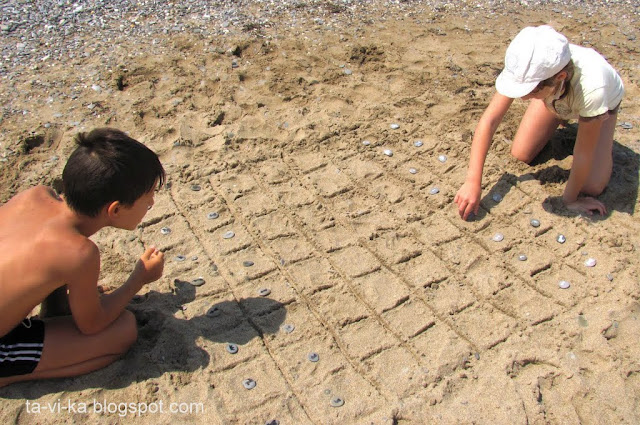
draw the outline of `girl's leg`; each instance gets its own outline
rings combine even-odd
[[[528,107],[522,119],[512,145],[511,152],[514,157],[526,163],[530,163],[540,152],[551,138],[561,121],[555,114],[548,110],[543,101],[539,99],[531,99]]]
[[[127,351],[137,338],[137,327],[135,317],[131,312],[125,310],[110,326],[101,332],[93,335],[84,335],[77,328],[71,316],[58,317],[45,320],[45,333],[42,356],[35,370],[31,374],[14,376],[0,379],[0,387],[12,383],[21,381],[75,376],[87,373],[104,367],[116,360]]]
[[[602,125],[594,156],[594,160],[590,174],[581,192],[591,196],[597,196],[605,189],[611,177],[613,163],[612,158],[613,137],[617,119],[617,107],[616,110],[609,112]]]

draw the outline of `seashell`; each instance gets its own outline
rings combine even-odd
[[[413,168],[410,168],[409,171],[412,174],[417,174],[417,169]]]
[[[344,72],[344,74],[348,75],[352,75],[352,71],[349,69],[345,69]]]
[[[309,353],[307,357],[309,361],[314,362],[318,362],[319,360],[319,356],[317,353],[313,352],[311,353]]]
[[[492,196],[493,201],[497,203],[501,202],[503,198],[499,193],[494,193]]]
[[[586,260],[584,264],[585,264],[586,267],[594,267],[597,263],[596,259],[592,258],[590,258]]]
[[[204,278],[200,277],[198,277],[190,282],[191,284],[192,285],[197,287],[202,286],[205,282]]]
[[[564,235],[560,234],[557,237],[557,242],[562,244],[566,242],[566,237]]]
[[[632,129],[632,124],[628,122],[623,122],[619,124],[620,127],[624,129]]]
[[[201,190],[201,186],[197,184],[192,184],[194,185],[191,185],[190,189],[193,191],[199,191]]]
[[[287,333],[292,333],[295,328],[296,327],[292,324],[286,324],[282,326],[282,330]]]
[[[162,235],[167,235],[171,233],[171,229],[168,227],[162,227],[160,231]]]
[[[256,381],[250,378],[246,378],[248,379],[243,380],[242,385],[248,390],[250,390],[256,387]]]
[[[237,345],[232,343],[228,343],[227,345],[226,343],[226,351],[230,353],[231,354],[236,354],[238,351],[238,347]]]
[[[398,129],[400,126],[399,124],[395,123],[394,123],[390,125],[390,128],[396,130],[394,129]]]
[[[530,221],[530,225],[535,228],[539,227],[540,225],[540,221],[536,219],[531,219]]]
[[[258,290],[258,295],[264,297],[270,295],[271,291],[269,288],[262,288]]]
[[[215,219],[219,218],[219,214],[216,212],[211,212],[207,214],[207,218],[210,219]]]
[[[243,264],[244,267],[250,267],[254,265],[254,263],[255,262],[247,260],[249,261],[244,261]]]
[[[340,397],[335,397],[331,399],[330,404],[333,407],[340,407],[344,405],[344,400]]]
[[[431,188],[429,193],[432,195],[438,194],[440,191],[441,190],[437,187],[432,187],[434,188]]]
[[[518,256],[518,260],[521,261],[526,261],[528,259],[526,255],[525,254],[521,254]]]
[[[414,146],[417,147],[421,147],[423,146],[423,142],[420,140],[418,140],[414,142]]]
[[[447,156],[445,155],[439,155],[438,157],[438,161],[442,162],[440,163],[445,163],[447,160]]]
[[[193,261],[197,261],[198,260],[198,256],[195,256],[195,255],[191,257],[192,262]]]
[[[492,240],[496,242],[500,242],[504,239],[504,235],[500,233],[496,233],[492,238]]]
[[[370,146],[371,142],[368,140],[366,140],[362,142],[364,146]]]
[[[561,280],[558,285],[561,289],[566,289],[570,287],[570,283],[569,282],[565,280]]]
[[[388,149],[386,149],[383,151],[384,155],[385,155],[390,157],[394,155],[393,154],[392,150]]]
[[[236,234],[232,231],[228,231],[222,235],[223,239],[230,239],[234,237],[235,235]]]
[[[218,317],[223,312],[218,307],[214,306],[207,311],[206,315],[209,317]]]
[[[181,262],[186,260],[186,257],[182,255],[177,255],[175,258],[176,261]]]

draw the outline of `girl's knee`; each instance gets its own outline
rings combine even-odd
[[[606,183],[589,183],[584,186],[581,191],[583,193],[589,196],[594,196],[592,197],[598,196],[603,192],[606,187],[608,182],[604,182]]]
[[[518,160],[528,164],[533,160],[533,158],[530,151],[516,147],[519,145],[514,144],[511,148],[511,155]]]

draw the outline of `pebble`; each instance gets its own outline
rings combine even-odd
[[[243,264],[244,267],[251,267],[255,264],[253,263],[255,262],[247,260],[249,261],[244,261]]]
[[[503,241],[504,237],[504,235],[500,233],[496,233],[492,238],[492,240],[496,242],[500,242]]]
[[[566,237],[564,235],[560,234],[557,237],[557,242],[562,244],[566,242]]]
[[[528,259],[526,255],[525,254],[521,254],[518,256],[518,260],[521,261],[526,261]]]
[[[399,129],[400,127],[400,125],[396,123],[394,123],[390,125],[390,128],[396,130],[394,129]]]
[[[250,390],[256,387],[256,381],[250,378],[244,379],[242,383],[245,389]]]
[[[352,71],[349,69],[345,69],[344,72],[344,74],[348,75],[352,75]]]
[[[438,157],[438,161],[442,162],[440,163],[445,163],[447,160],[447,156],[445,155],[439,155]]]
[[[418,170],[414,168],[410,168],[409,171],[412,174],[417,174],[418,171],[416,171]]]
[[[371,142],[368,140],[366,140],[361,143],[365,146],[370,146]]]
[[[222,235],[223,239],[230,239],[234,237],[235,235],[236,234],[232,231],[228,231]]]
[[[292,324],[286,324],[282,326],[282,330],[287,333],[292,333],[295,328],[296,327]]]
[[[570,287],[570,283],[569,282],[565,280],[561,280],[558,285],[561,289],[568,289]]]
[[[204,278],[200,277],[197,278],[191,281],[191,284],[194,286],[198,287],[204,285],[205,281]]]
[[[614,278],[613,274],[610,273],[606,275],[606,277],[609,281],[613,281],[614,279]]]
[[[171,233],[171,229],[168,227],[162,227],[160,231],[163,235],[167,235]]]
[[[633,127],[631,123],[627,122],[623,122],[619,124],[620,127],[624,129],[632,129]]]
[[[193,191],[199,191],[201,190],[201,186],[197,184],[192,184],[194,185],[191,185],[190,189]]]
[[[584,264],[587,267],[594,267],[597,263],[596,259],[592,258],[590,258],[586,260]]]
[[[423,146],[423,142],[420,140],[418,140],[414,142],[414,146],[417,147],[421,147]]]
[[[278,420],[274,419],[270,421],[268,421],[264,424],[266,425],[280,425],[280,422]]]
[[[384,155],[385,155],[390,157],[394,155],[393,154],[392,150],[388,149],[386,149],[383,151]]]
[[[210,219],[215,219],[219,218],[219,214],[216,212],[211,212],[207,214],[207,218]]]
[[[258,295],[262,297],[266,297],[266,296],[270,295],[271,291],[269,288],[262,288],[258,290]]]
[[[218,307],[214,306],[207,311],[206,315],[209,317],[219,317],[222,312]]]
[[[536,219],[531,219],[530,224],[532,227],[536,228],[540,226],[540,221]]]
[[[313,352],[311,353],[309,353],[307,357],[310,362],[318,362],[319,360],[319,356],[317,353]]]
[[[230,353],[231,354],[236,354],[238,351],[238,347],[237,345],[232,343],[228,343],[227,345],[226,343],[226,351]]]
[[[340,397],[335,397],[331,399],[330,404],[333,407],[340,407],[344,405],[344,400]]]
[[[182,255],[177,255],[175,258],[176,261],[181,262],[186,260],[186,257]]]
[[[440,191],[441,190],[437,187],[432,187],[434,188],[431,188],[429,193],[432,195],[438,194]]]
[[[501,202],[503,198],[499,193],[494,193],[492,197],[493,201],[497,203]]]

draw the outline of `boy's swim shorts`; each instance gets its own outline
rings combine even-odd
[[[6,335],[0,337],[0,377],[5,377],[32,373],[37,366],[40,360],[42,352],[44,339],[44,322],[37,319],[25,319]]]

